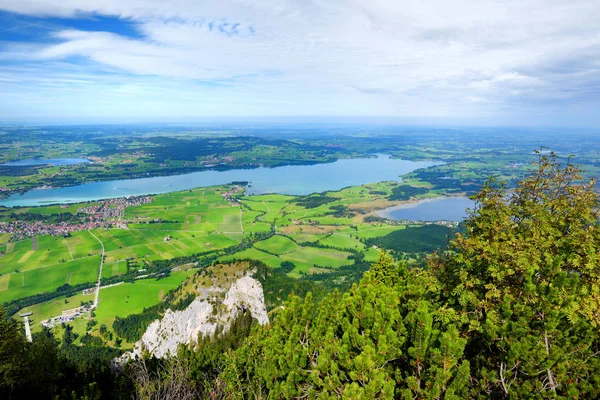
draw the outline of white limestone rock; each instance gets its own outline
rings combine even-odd
[[[142,354],[144,348],[151,354],[159,358],[163,358],[176,352],[179,344],[190,344],[195,342],[199,336],[209,336],[214,334],[218,326],[222,326],[225,332],[229,330],[231,323],[240,312],[249,311],[253,317],[263,326],[269,322],[267,314],[262,286],[260,282],[249,276],[244,276],[233,283],[223,298],[223,288],[212,288],[204,291],[183,311],[175,311],[167,310],[162,319],[153,321],[147,329],[141,340],[136,343],[133,351],[126,353],[114,360],[113,365],[118,366]]]
[[[222,304],[232,310],[241,305],[248,307],[253,317],[262,325],[268,324],[269,322],[267,314],[262,286],[260,282],[249,276],[245,276],[235,282],[227,293]],[[233,317],[238,316],[235,313]]]

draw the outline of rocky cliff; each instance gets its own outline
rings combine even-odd
[[[117,365],[142,354],[144,349],[154,356],[161,358],[175,353],[179,344],[189,344],[195,342],[199,336],[211,336],[219,326],[223,327],[223,331],[227,331],[235,317],[242,312],[250,312],[253,318],[263,325],[269,322],[265,305],[262,286],[260,282],[250,276],[245,276],[232,283],[228,290],[218,287],[212,287],[203,289],[198,296],[185,310],[179,311],[167,310],[161,320],[156,320],[150,324],[141,340],[137,342],[133,351],[126,353],[115,361]]]

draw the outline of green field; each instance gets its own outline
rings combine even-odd
[[[223,188],[199,188],[188,191],[172,193],[156,196],[151,204],[146,204],[135,207],[129,207],[125,214],[127,220],[133,223],[165,221],[167,224],[145,224],[148,230],[158,230],[166,228],[170,230],[180,230],[202,232],[242,233],[240,221],[241,215],[239,206],[233,205],[226,201],[222,196]],[[133,226],[139,228],[142,224]]]
[[[71,236],[64,239],[66,245],[69,251],[69,254],[73,259],[101,253],[101,247],[97,240],[93,237],[92,237],[88,231],[73,232]]]
[[[318,242],[320,244],[334,247],[339,248],[359,250],[364,249],[364,244],[358,240],[351,236],[351,234],[339,233],[337,232],[323,239]]]
[[[258,260],[263,262],[267,265],[273,268],[277,268],[281,265],[281,260],[276,256],[266,253],[255,248],[251,248],[231,255],[221,257],[217,260],[220,262],[225,262],[233,260],[237,260],[250,259]]]
[[[379,257],[380,252],[371,246],[367,246],[357,239],[359,236],[352,233],[344,232],[337,232],[323,239],[317,243],[338,248],[360,251],[365,254],[365,260],[371,262],[377,261]],[[400,230],[401,227],[396,227],[396,230]]]
[[[357,231],[352,233],[347,233],[353,235],[353,236],[365,239],[375,237],[384,236],[390,233],[401,229],[405,229],[405,226],[393,226],[383,225],[376,227],[365,227]]]
[[[56,288],[66,283],[73,285],[89,282],[93,282],[97,280],[100,261],[100,257],[98,255],[57,264],[51,266],[25,270],[18,273],[13,273],[9,275],[10,279],[8,289],[0,292],[0,303],[6,302],[11,300],[36,294],[54,291]]]
[[[298,243],[305,243],[316,242],[322,239],[328,235],[324,234],[311,234],[300,233],[296,234],[288,234],[286,235]]]
[[[283,254],[279,257],[283,261],[291,261],[296,267],[289,275],[294,277],[298,277],[302,273],[310,274],[316,272],[323,272],[320,267],[337,268],[343,265],[348,265],[352,264],[352,260],[347,259],[352,254],[335,250],[307,247],[301,248],[294,252]]]
[[[289,205],[290,200],[295,198],[291,196],[271,194],[270,195],[248,196],[243,199],[242,203],[251,210],[259,212],[260,216],[257,217],[257,221],[269,223],[274,223],[281,218],[280,211]]]
[[[132,229],[97,229],[92,231],[104,245],[106,267],[101,275],[105,278],[126,273],[126,259],[142,263],[188,256],[199,253],[218,250],[240,243],[244,236],[242,232],[242,214],[239,206],[235,206],[226,201],[221,194],[225,188],[205,188],[156,196],[151,204],[128,208],[125,213]],[[0,301],[8,301],[39,293],[51,291],[65,283],[75,284],[95,281],[102,246],[88,231],[79,231],[65,238],[57,236],[42,236],[6,244],[10,237],[7,233],[0,236],[1,245],[6,254],[0,258],[0,274],[5,275],[0,281]],[[51,206],[26,209],[31,212],[50,214],[58,212],[76,212],[82,205],[73,205],[66,208]],[[250,231],[264,231],[269,229],[268,224],[257,230],[249,220]],[[156,218],[162,223],[154,223]],[[248,215],[252,220],[255,215]]]
[[[257,249],[265,251],[272,254],[279,255],[292,252],[298,250],[298,246],[295,242],[290,239],[286,237],[277,235],[270,238],[264,241],[259,242],[254,245]]]
[[[13,272],[17,270],[22,271],[42,267],[51,266],[60,263],[62,259],[63,261],[72,260],[65,241],[62,237],[58,237],[46,235],[13,243],[10,249],[4,256],[0,258],[0,273],[4,274]]]
[[[5,245],[9,240],[12,235],[11,233],[0,233],[0,245]]]
[[[169,291],[176,288],[189,276],[196,272],[193,270],[173,272],[169,277],[161,279],[143,279],[137,280],[133,283],[126,283],[101,289],[99,297],[99,305],[95,312],[97,320],[100,324],[105,324],[110,328],[116,316],[123,317],[128,315],[140,312],[146,307],[159,303],[163,296]]]
[[[102,273],[102,277],[105,278],[123,274],[127,272],[127,262],[125,261],[118,261],[120,262],[116,262],[104,264]]]

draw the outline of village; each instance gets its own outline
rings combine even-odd
[[[17,241],[22,239],[41,235],[64,236],[68,236],[73,232],[101,228],[118,227],[116,228],[127,229],[127,225],[122,219],[126,207],[135,206],[151,203],[153,198],[149,196],[133,196],[128,197],[109,199],[103,201],[99,204],[83,207],[77,210],[77,213],[80,217],[79,222],[75,223],[65,222],[53,224],[45,223],[41,221],[20,221],[0,222],[0,233],[12,233],[11,241]]]

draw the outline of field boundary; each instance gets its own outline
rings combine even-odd
[[[63,240],[67,246],[68,249],[71,257],[71,260],[74,260],[74,258],[70,247],[68,242],[64,237]]]
[[[10,275],[2,275],[4,276],[0,276],[0,292],[6,291],[9,287],[10,277]]]

